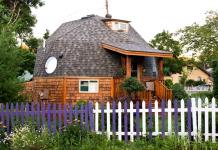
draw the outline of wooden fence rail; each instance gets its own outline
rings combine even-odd
[[[46,125],[50,133],[56,133],[58,129],[61,132],[63,128],[73,123],[83,126],[92,131],[98,134],[105,133],[109,139],[113,136],[118,138],[119,140],[132,141],[142,136],[151,138],[159,135],[164,137],[173,134],[177,136],[187,137],[190,139],[198,140],[203,139],[206,141],[211,140],[215,142],[218,135],[216,127],[216,114],[218,111],[218,107],[217,109],[214,97],[210,103],[207,98],[203,100],[199,98],[199,99],[192,98],[191,100],[183,101],[174,100],[172,105],[171,100],[166,101],[162,100],[160,105],[156,100],[153,108],[151,100],[147,105],[144,101],[140,102],[138,101],[134,104],[132,101],[128,103],[126,102],[121,103],[121,102],[104,103],[94,103],[90,102],[85,105],[75,105],[67,104],[63,105],[59,104],[47,104],[47,105],[38,103],[26,104],[22,103],[20,104],[0,104],[0,120],[7,128],[7,132],[10,133],[13,129],[17,120],[19,120],[22,125],[25,123],[25,120],[31,120],[36,122],[38,129]]]

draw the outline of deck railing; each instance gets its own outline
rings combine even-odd
[[[166,87],[163,82],[162,82],[158,80],[153,81],[155,82],[155,95],[160,99],[168,99],[166,100],[171,99],[172,99],[173,94],[172,96],[172,90]]]

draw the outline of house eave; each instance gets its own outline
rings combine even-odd
[[[103,43],[102,42],[102,47],[108,50],[116,52],[124,55],[131,56],[137,56],[152,57],[157,57],[168,58],[172,58],[173,56],[173,54],[171,53],[162,53],[152,52],[138,51],[134,51],[126,50],[110,45]]]

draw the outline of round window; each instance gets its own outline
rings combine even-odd
[[[50,74],[54,72],[57,66],[57,59],[55,57],[51,57],[49,58],[48,58],[47,62],[46,60],[45,69],[46,73]]]

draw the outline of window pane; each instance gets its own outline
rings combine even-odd
[[[88,92],[88,86],[81,86],[80,89],[80,91],[83,91]]]
[[[98,92],[98,82],[96,81],[90,81],[89,86],[89,92]]]
[[[88,81],[81,81],[81,86],[88,86]]]

